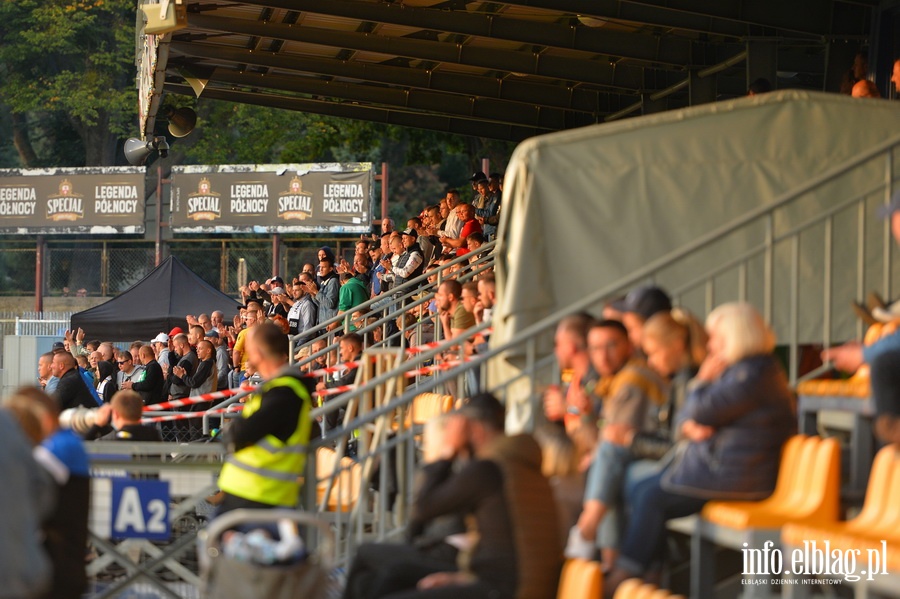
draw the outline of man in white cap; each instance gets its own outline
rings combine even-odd
[[[162,365],[168,365],[169,341],[169,337],[165,332],[161,332],[150,342],[155,352],[157,361]]]

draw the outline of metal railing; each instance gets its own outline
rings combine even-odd
[[[371,309],[382,310],[386,312],[378,321],[357,331],[364,336],[381,326],[383,333],[383,338],[379,345],[383,345],[388,341],[387,324],[394,321],[408,310],[430,302],[437,287],[448,276],[459,270],[458,279],[462,282],[472,279],[476,275],[493,266],[494,258],[493,250],[497,241],[483,244],[475,253],[480,257],[469,265],[472,254],[459,256],[392,289],[388,292],[370,299],[354,307],[353,311],[337,315],[291,338],[290,343],[290,353],[292,361],[300,346],[296,344],[303,339],[307,339],[301,345],[310,347],[320,341],[325,341],[326,347],[316,352],[311,352],[297,363],[302,367],[319,358],[326,357],[339,346],[332,329],[340,326],[344,332],[349,332],[352,322],[352,313]],[[428,281],[431,277],[435,278],[432,284]],[[439,326],[434,333],[439,336]]]
[[[857,294],[862,294],[864,284],[867,197],[883,193],[883,203],[889,203],[894,182],[892,153],[900,144],[898,135],[847,162],[831,169],[795,189],[713,231],[603,287],[518,332],[512,339],[496,345],[445,373],[423,378],[408,386],[394,385],[399,390],[367,411],[348,418],[344,425],[313,444],[307,481],[331,477],[331,484],[340,484],[342,467],[330,473],[315,473],[314,448],[335,443],[339,452],[354,440],[354,431],[366,430],[383,431],[371,446],[357,452],[356,463],[363,465],[363,472],[376,472],[365,465],[395,462],[396,494],[391,502],[370,489],[373,480],[364,477],[356,503],[348,514],[337,515],[344,528],[340,557],[347,561],[356,544],[369,540],[382,540],[402,534],[407,507],[412,498],[412,479],[417,455],[416,430],[400,428],[385,434],[403,420],[398,416],[409,409],[417,394],[456,383],[460,398],[465,387],[457,383],[480,374],[480,388],[491,391],[509,404],[529,403],[537,411],[542,381],[557,381],[559,374],[553,355],[542,342],[566,315],[593,308],[643,282],[664,278],[667,270],[709,249],[719,241],[735,235],[748,236],[755,224],[763,223],[762,238],[751,242],[745,252],[727,259],[720,265],[673,288],[676,301],[698,288],[704,290],[707,311],[717,304],[711,281],[732,270],[739,276],[738,297],[745,300],[749,298],[748,262],[761,255],[765,265],[762,313],[770,319],[773,309],[774,254],[781,245],[790,248],[791,260],[789,367],[792,382],[798,380],[798,326],[800,287],[801,236],[820,226],[824,228],[824,254],[825,314],[822,331],[823,344],[830,344],[830,312],[834,302],[831,286],[834,252],[852,250],[856,256]],[[775,217],[796,200],[877,159],[885,159],[885,178],[849,200],[838,203],[786,231],[775,234]],[[346,406],[350,406],[459,344],[459,340],[450,340],[400,362],[394,370],[383,373],[312,412],[319,417]],[[835,236],[835,220],[848,210],[856,220],[857,242]],[[891,285],[891,232],[886,224],[883,237],[884,289],[889,292]],[[485,369],[489,364],[501,362],[517,364],[485,384]],[[484,332],[489,325],[484,323],[467,332],[473,334]],[[384,489],[385,473],[380,468],[377,488]]]

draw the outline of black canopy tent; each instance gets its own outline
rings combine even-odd
[[[210,313],[217,310],[223,312],[227,322],[238,312],[239,304],[233,299],[209,285],[174,256],[170,256],[141,280],[120,295],[104,303],[73,315],[71,319],[72,329],[83,328],[88,338],[97,338],[106,341],[129,341],[137,339],[152,339],[161,332],[168,332],[174,327],[186,328],[185,315],[190,314]]]

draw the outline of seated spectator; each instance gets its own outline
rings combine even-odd
[[[600,429],[599,441],[587,478],[583,509],[578,524],[578,530],[582,538],[589,541],[596,537],[600,523],[604,524],[604,530],[599,544],[604,551],[604,561],[609,567],[613,563],[618,543],[616,522],[604,518],[611,508],[620,507],[626,470],[633,458],[630,447],[633,437],[640,432],[655,434],[657,425],[648,415],[652,408],[663,405],[665,396],[662,382],[635,352],[624,325],[618,321],[605,320],[594,323],[589,329],[587,339],[588,354],[595,370],[601,378],[593,393],[602,399],[602,425]]]
[[[99,408],[95,417],[95,423],[84,435],[86,440],[117,441],[162,441],[156,425],[144,425],[141,421],[144,403],[143,398],[137,392],[129,390],[121,390],[114,395],[110,403],[104,405]]]
[[[449,514],[461,513],[473,516],[478,530],[478,541],[473,550],[466,570],[457,570],[454,563],[437,564],[403,561],[405,556],[397,556],[407,575],[393,588],[383,588],[367,595],[372,599],[397,595],[410,598],[461,596],[474,599],[483,598],[510,599],[516,596],[519,577],[515,537],[504,486],[504,474],[500,464],[489,457],[493,446],[503,435],[504,408],[491,396],[474,396],[467,406],[447,424],[444,452],[439,460],[426,464],[422,470],[422,485],[414,502],[407,532],[410,539],[418,537],[433,519]],[[384,563],[389,566],[391,553],[382,551]],[[347,590],[358,588],[351,575]]]
[[[867,346],[858,341],[852,341],[840,346],[824,350],[821,355],[823,362],[832,362],[835,368],[850,373],[855,373],[864,363],[869,365],[872,395],[876,404],[882,400],[879,395],[892,393],[892,388],[900,388],[900,335],[900,329]],[[881,216],[890,219],[891,231],[896,242],[900,245],[900,191],[893,195],[891,203],[881,212]]]
[[[674,430],[674,424],[686,398],[688,384],[695,376],[706,355],[707,336],[702,326],[692,315],[682,308],[674,308],[669,312],[660,312],[650,318],[645,324],[643,330],[643,346],[648,365],[669,383],[667,402],[655,409],[651,406],[652,415],[658,424],[654,432],[637,432],[632,442],[632,454],[637,459],[659,460],[670,450],[678,436],[678,431]]]
[[[611,597],[620,583],[626,578],[645,575],[652,564],[664,556],[667,520],[697,513],[708,500],[718,499],[754,501],[768,497],[774,488],[783,444],[796,430],[796,419],[793,398],[778,360],[772,353],[775,344],[774,336],[758,313],[749,304],[733,303],[719,306],[708,316],[709,353],[700,368],[679,419],[681,433],[688,441],[685,449],[660,473],[644,480],[637,485],[631,500],[632,512],[616,566],[604,585],[605,596]]]
[[[339,347],[340,360],[342,364],[359,361],[362,355],[363,343],[362,337],[355,333],[348,333],[340,338]],[[333,388],[354,384],[359,367],[347,368],[333,381],[318,383],[316,389],[321,390]],[[343,422],[345,408],[325,414],[323,432],[327,432],[336,428]],[[341,395],[333,395],[325,398],[325,402],[332,401]]]
[[[875,83],[866,79],[862,79],[855,83],[851,90],[851,96],[855,98],[881,98],[881,94]]]
[[[461,336],[468,329],[475,325],[475,317],[471,312],[467,311],[461,300],[462,292],[462,286],[457,280],[445,280],[439,287],[435,295],[436,304],[440,314],[443,335],[444,339],[453,339]]]
[[[636,288],[629,292],[622,301],[611,305],[612,310],[621,312],[622,316],[621,320],[628,330],[630,339],[633,346],[639,349],[643,346],[641,338],[643,323],[658,312],[665,312],[672,309],[671,297],[662,289],[651,285]]]
[[[563,427],[576,441],[579,457],[593,450],[594,440],[578,436],[580,428],[590,432],[590,437],[596,437],[596,427],[592,417],[592,402],[591,395],[599,375],[594,371],[587,349],[587,334],[594,321],[593,317],[586,313],[578,313],[563,318],[558,325],[555,334],[554,352],[560,370],[565,373],[571,373],[570,383],[563,388],[552,386],[545,391],[543,398],[545,418],[551,423],[556,423]],[[588,420],[582,423],[583,416]]]

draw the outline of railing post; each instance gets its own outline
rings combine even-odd
[[[884,224],[883,253],[883,293],[885,298],[892,299],[892,250],[893,242],[891,230],[891,219],[885,219]],[[885,205],[889,205],[892,199],[893,159],[893,149],[886,151],[885,170]]]
[[[866,207],[865,198],[861,198],[858,203],[857,242],[857,282],[856,297],[861,298],[865,297],[865,240],[866,218]],[[857,337],[862,339],[863,329],[863,324],[861,320],[857,320]]]
[[[795,386],[798,376],[799,362],[799,290],[800,232],[792,236],[791,251],[791,277],[790,300],[790,316],[789,379],[791,385]]]
[[[764,259],[764,304],[763,315],[766,322],[771,324],[772,315],[773,295],[774,259],[774,215],[772,211],[766,214],[765,227],[765,241],[766,247]]]
[[[43,235],[38,235],[36,242],[35,277],[35,311],[39,313],[43,311],[44,281],[44,270],[45,266],[44,262],[45,254],[45,239]]]
[[[109,265],[108,246],[106,241],[103,241],[101,251],[101,295],[106,298],[109,294]]]
[[[831,331],[833,288],[832,278],[833,258],[833,215],[826,220],[825,227],[824,270],[823,285],[824,285],[823,308],[823,347],[826,348],[831,345]]]

